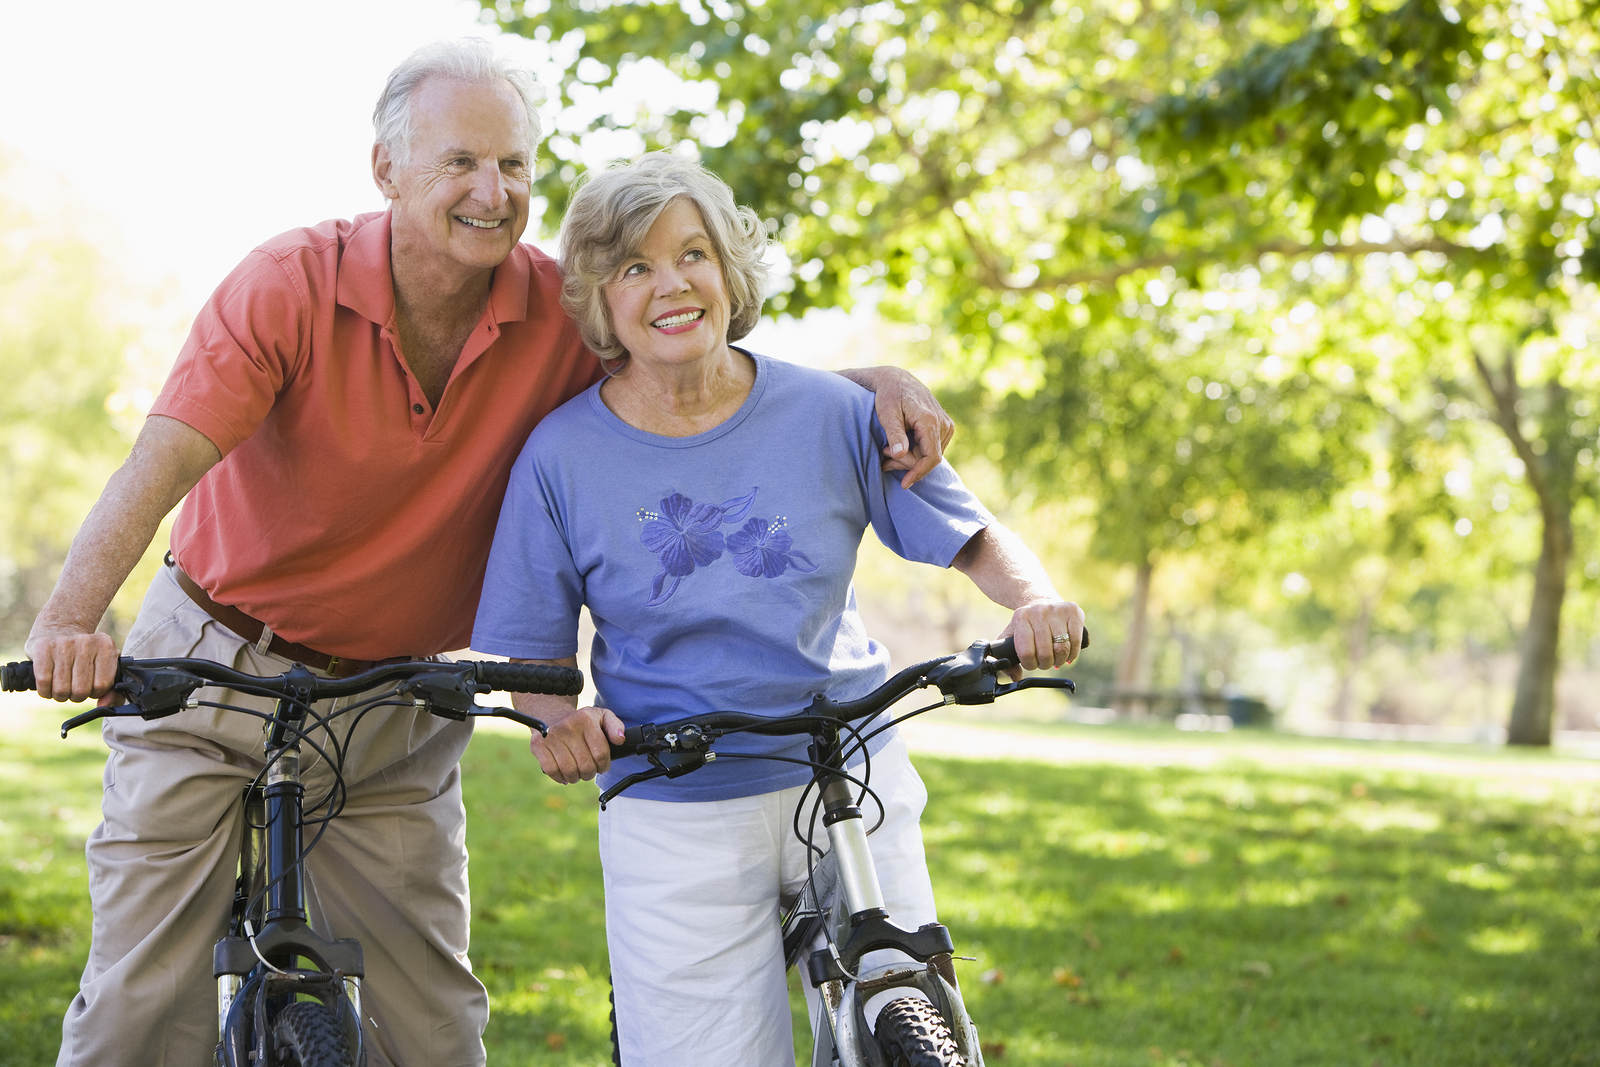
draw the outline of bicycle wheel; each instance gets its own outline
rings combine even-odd
[[[933,1004],[925,1000],[909,997],[901,997],[890,1002],[879,1015],[876,1025],[876,1039],[888,1067],[966,1067],[966,1059],[961,1055],[948,1024]]]
[[[276,1017],[273,1024],[273,1036],[280,1052],[292,1056],[281,1062],[308,1067],[354,1067],[353,1058],[344,1032],[333,1012],[323,1003],[311,1001],[302,1001],[288,1004]]]

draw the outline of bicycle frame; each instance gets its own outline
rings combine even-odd
[[[976,642],[963,652],[907,667],[868,695],[839,703],[818,694],[809,707],[791,716],[774,718],[738,712],[718,712],[666,723],[649,723],[626,729],[623,743],[612,745],[613,758],[645,754],[651,769],[630,774],[600,795],[600,807],[635,783],[661,777],[674,778],[695,771],[716,758],[711,745],[723,734],[742,731],[775,735],[811,734],[809,755],[830,846],[782,923],[787,965],[793,966],[804,957],[806,976],[819,995],[828,1026],[814,1026],[813,1067],[887,1067],[864,1012],[868,1000],[882,992],[898,988],[920,991],[949,1026],[951,1039],[969,1067],[983,1067],[977,1031],[965,1007],[953,967],[953,942],[947,928],[934,922],[912,931],[894,925],[889,919],[855,790],[869,791],[847,773],[841,734],[849,730],[854,750],[863,749],[872,733],[862,735],[851,723],[874,718],[914,690],[934,685],[942,695],[940,703],[987,704],[1002,695],[1028,688],[1076,689],[1071,680],[1030,678],[1000,686],[996,675],[1019,662],[1011,639],[998,642]],[[858,972],[867,953],[882,950],[904,952],[917,966],[892,966],[865,977]],[[1083,630],[1081,648],[1089,645],[1088,629]]]
[[[214,947],[213,966],[218,988],[219,1060],[226,1067],[248,1067],[269,1062],[270,1019],[288,1002],[309,997],[321,1001],[340,1023],[355,1064],[366,1062],[360,1023],[360,984],[364,974],[361,945],[354,939],[327,940],[311,929],[304,903],[304,786],[301,780],[299,736],[307,713],[303,704],[280,698],[265,731],[266,776],[247,787],[244,798],[245,823],[238,880],[229,931]],[[310,960],[312,968],[297,967],[300,957]]]
[[[805,961],[805,973],[820,997],[826,1027],[814,1026],[813,1066],[823,1067],[885,1067],[878,1045],[871,1037],[864,1009],[870,998],[892,988],[919,989],[951,1025],[952,1034],[969,1067],[982,1067],[983,1061],[975,1027],[966,1010],[953,967],[953,943],[947,927],[933,922],[911,931],[890,922],[868,841],[864,816],[842,771],[844,759],[836,726],[820,731],[809,752],[813,762],[836,770],[825,776],[819,773],[823,819],[831,847],[801,895],[791,916],[809,897],[818,914],[822,944],[809,950],[803,943],[793,946]],[[896,949],[924,966],[896,966],[863,980],[858,971],[867,952]],[[818,894],[819,875],[825,889]]]
[[[394,661],[347,678],[323,678],[296,664],[277,677],[257,677],[203,659],[121,660],[114,689],[127,703],[99,705],[64,721],[61,734],[102,717],[138,716],[149,721],[205,705],[265,718],[264,770],[243,792],[244,819],[239,870],[228,934],[216,943],[213,954],[219,1036],[216,1057],[221,1067],[270,1067],[284,1062],[284,1043],[313,1042],[320,1054],[359,1067],[366,1061],[360,1024],[363,969],[362,947],[353,939],[326,939],[310,928],[305,903],[305,790],[301,774],[302,741],[327,758],[335,773],[326,819],[337,814],[343,755],[330,724],[337,715],[386,703],[458,721],[485,715],[503,717],[544,734],[545,724],[514,709],[478,706],[474,697],[496,690],[576,696],[584,686],[581,672],[570,668],[494,662]],[[270,717],[249,708],[204,702],[194,694],[207,685],[277,700]],[[24,691],[36,686],[31,662],[17,662],[0,667],[0,691]],[[317,701],[362,695],[362,701],[323,717],[311,711]],[[308,738],[307,720],[329,733],[326,752]]]

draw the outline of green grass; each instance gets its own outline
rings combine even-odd
[[[1600,1063],[1600,853],[1600,790],[1595,784],[1313,767],[1293,757],[1307,745],[1283,744],[1281,761],[1231,762],[1209,770],[918,760],[932,795],[925,831],[943,918],[972,962],[958,965],[993,1067],[1012,1065],[1435,1065]],[[490,1064],[595,1064],[608,1062],[605,947],[592,789],[548,785],[517,737],[482,732],[465,761],[474,901],[473,959],[491,995]],[[42,727],[36,735],[0,734],[0,1064],[51,1063],[61,1009],[74,988],[88,923],[80,846],[98,783],[99,759],[90,747],[55,742]],[[1147,734],[1164,744],[1188,744],[1188,734]]]

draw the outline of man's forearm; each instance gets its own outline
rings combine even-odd
[[[197,431],[176,420],[153,416],[144,427],[126,463],[113,475],[73,540],[56,586],[33,626],[32,636],[59,633],[86,633],[95,629],[111,601],[154,538],[161,521],[220,456],[213,444]]]

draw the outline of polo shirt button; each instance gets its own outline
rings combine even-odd
[[[424,407],[419,403],[417,404],[413,404],[412,409],[414,413],[419,415],[424,413]]]

